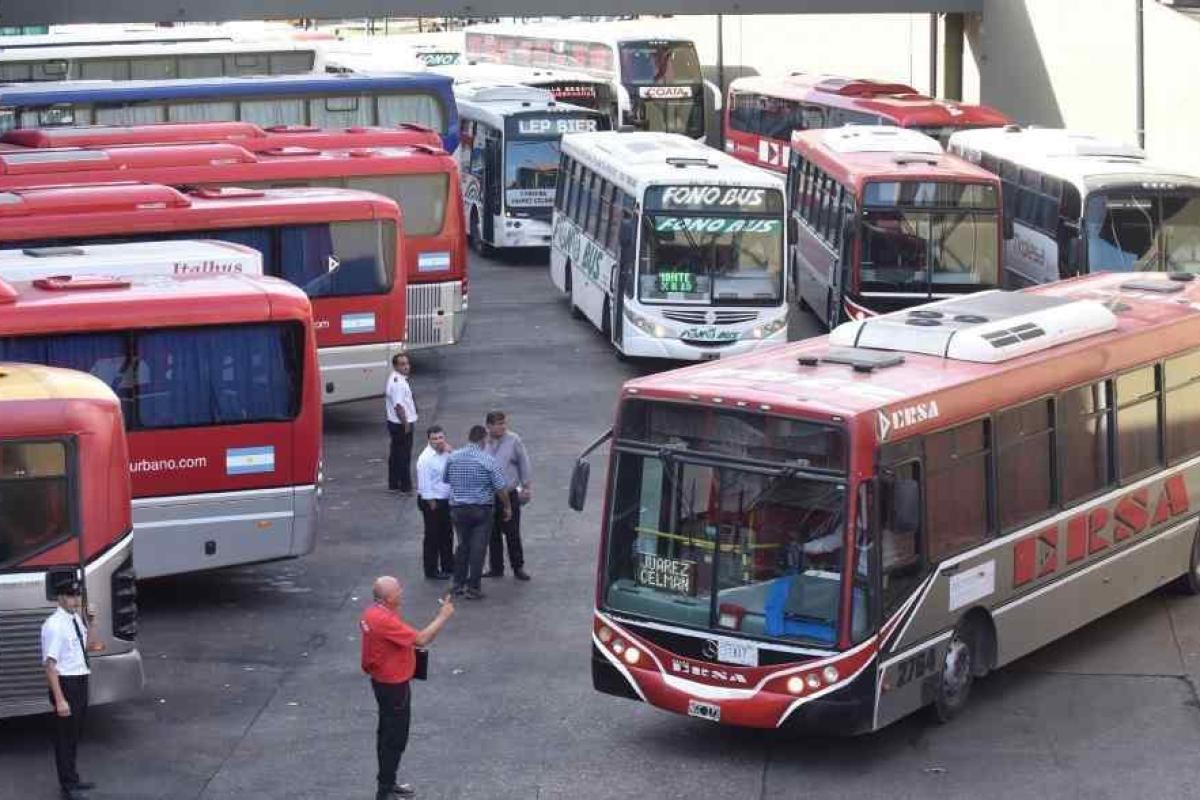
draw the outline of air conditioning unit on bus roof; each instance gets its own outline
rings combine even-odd
[[[842,127],[822,130],[821,135],[824,143],[829,149],[839,153],[910,153],[937,156],[941,156],[944,152],[940,144],[934,139],[918,131],[894,126],[864,125],[849,125]]]
[[[465,82],[454,86],[455,93],[464,99],[477,102],[554,102],[553,93],[545,89],[518,84],[478,83]]]
[[[1131,159],[1141,161],[1146,159],[1146,152],[1141,148],[1120,140],[1066,129],[1031,127],[1022,127],[1015,125],[1009,125],[1002,129],[1004,133],[1019,136],[1022,142],[1040,155],[1066,157],[1111,158]]]
[[[1089,300],[1075,300],[1038,294],[995,290],[957,297],[916,308],[843,324],[829,334],[830,345],[923,354],[956,360],[984,363],[998,363],[1113,330],[1117,327],[1117,317],[1101,303]]]

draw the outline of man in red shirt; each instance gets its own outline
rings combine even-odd
[[[379,719],[377,731],[378,785],[376,800],[392,800],[397,797],[412,797],[415,793],[410,785],[395,783],[399,762],[408,740],[411,708],[410,681],[414,675],[416,663],[415,647],[425,647],[434,640],[455,609],[449,595],[440,601],[441,607],[434,619],[424,628],[419,631],[409,626],[399,615],[403,589],[396,577],[384,576],[378,578],[373,585],[374,604],[366,609],[361,618],[362,644],[361,663],[363,671],[370,676],[379,711]]]

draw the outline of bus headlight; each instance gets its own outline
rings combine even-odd
[[[663,325],[657,324],[625,307],[623,312],[627,320],[635,327],[645,333],[656,338],[662,338],[667,335],[667,331]]]
[[[613,638],[613,633],[611,629],[606,626],[604,626],[599,629],[598,636],[601,642],[607,644]]]
[[[786,326],[787,322],[786,315],[756,327],[749,331],[749,337],[756,339],[764,339],[773,335]]]
[[[835,666],[829,665],[831,666],[826,666],[822,672],[822,675],[826,683],[831,685],[837,682],[839,678],[839,673]]]
[[[636,665],[640,659],[641,652],[637,647],[630,646],[625,651],[623,657],[626,662],[630,665]]]
[[[803,679],[799,676],[792,676],[787,680],[786,687],[788,692],[795,695],[803,694],[805,685]]]
[[[815,690],[821,688],[821,680],[819,676],[815,673],[809,673],[806,679],[806,683],[809,688]]]

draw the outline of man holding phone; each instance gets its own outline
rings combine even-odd
[[[398,797],[412,797],[415,793],[410,784],[396,784],[399,763],[408,741],[411,712],[410,682],[416,671],[416,649],[432,643],[455,609],[450,594],[439,600],[440,608],[434,619],[419,631],[408,625],[401,617],[402,586],[396,578],[382,575],[374,583],[372,591],[374,603],[365,610],[360,620],[362,636],[361,664],[363,671],[369,675],[378,706],[379,716],[376,739],[378,766],[376,800],[391,800]]]

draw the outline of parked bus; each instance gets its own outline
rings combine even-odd
[[[700,141],[706,137],[705,92],[712,91],[714,109],[721,108],[720,91],[705,81],[693,41],[670,35],[654,35],[638,27],[573,23],[533,24],[500,23],[474,26],[465,31],[465,55],[467,62],[500,64],[579,71],[611,82],[617,89],[621,124],[648,131],[679,133]]]
[[[609,116],[611,129],[619,128],[620,122],[616,86],[613,82],[573,70],[536,68],[504,64],[476,63],[434,67],[430,70],[449,76],[458,84],[490,83],[495,84],[517,84],[547,90],[552,94],[555,100],[579,107],[600,111]]]
[[[458,343],[464,331],[467,293],[466,231],[456,161],[438,147],[358,147],[324,150],[296,146],[269,148],[252,153],[238,144],[134,146],[89,150],[0,152],[0,189],[54,184],[140,181],[180,187],[215,186],[266,188],[305,186],[339,187],[373,192],[396,201],[402,211],[403,246],[398,261],[405,279],[392,281],[389,263],[387,292],[380,284],[367,287],[346,284],[345,292],[380,293],[374,313],[384,316],[383,305],[404,296],[405,304],[391,307],[395,331],[384,338],[384,327],[356,332],[361,335],[382,337],[368,340],[397,348],[403,339],[413,349]],[[327,401],[372,396],[381,391],[386,375],[372,369],[359,373],[363,382],[352,391],[326,394]],[[391,351],[369,355],[360,352],[347,360],[359,366],[378,356],[378,370],[386,370]],[[402,137],[401,132],[375,135],[333,132],[326,138],[371,140]],[[267,251],[269,274],[281,274],[283,265]],[[325,301],[314,297],[319,325],[323,326]],[[290,134],[271,134],[267,140],[287,140]],[[329,328],[319,327],[323,348]],[[235,240],[259,245],[245,234]],[[225,226],[243,227],[232,218]],[[371,265],[363,262],[354,268],[370,269]],[[312,133],[313,144],[321,138]]]
[[[572,313],[586,315],[622,355],[680,359],[714,359],[786,341],[788,315],[785,260],[786,246],[783,183],[778,177],[744,164],[720,152],[677,134],[605,132],[564,137],[556,199],[550,269],[552,282],[569,296]]]
[[[10,83],[105,79],[110,80],[200,78],[247,75],[301,74],[325,70],[319,46],[311,43],[209,41],[141,44],[88,45],[7,49],[0,41],[0,82]]]
[[[388,126],[413,122],[437,130],[448,153],[458,146],[458,122],[449,78],[426,72],[421,73],[276,75],[257,77],[192,78],[171,80],[73,81],[0,87],[0,131],[17,128],[89,125],[137,125],[168,122],[243,121],[265,126],[298,125],[335,129],[357,126]]]
[[[1014,288],[1097,271],[1200,271],[1200,176],[1150,161],[1142,150],[1121,142],[1064,130],[1024,129],[1014,127],[966,132],[952,136],[949,149],[1001,178],[1003,184],[1005,217],[1015,233],[1005,247],[1005,281]]]
[[[871,80],[794,73],[785,77],[751,76],[736,79],[730,83],[726,105],[725,144],[726,151],[743,161],[780,172],[786,172],[790,138],[792,131],[853,125],[892,125],[919,130],[945,144],[950,134],[959,129],[1006,125],[1012,121],[1002,113],[989,107],[931,98],[919,94],[910,86]]]
[[[559,144],[563,134],[607,130],[609,126],[606,115],[555,101],[549,91],[525,86],[465,83],[454,86],[462,125],[462,144],[458,153],[464,213],[472,246],[483,255],[498,247],[549,247],[551,236],[551,224],[560,156]]]
[[[144,687],[142,660],[135,644],[138,621],[135,578],[132,565],[131,501],[128,453],[118,397],[98,379],[77,372],[24,364],[0,363],[0,564],[0,718],[49,712],[45,671],[40,652],[40,628],[55,607],[53,587],[66,575],[82,580],[85,601],[97,611],[91,628],[105,646],[103,651],[90,653],[89,703],[98,705],[136,697]]]
[[[90,126],[12,129],[0,135],[0,150],[62,148],[90,148],[143,144],[236,144],[254,152],[286,150],[290,148],[341,149],[377,147],[420,146],[442,149],[442,138],[431,129],[414,123],[402,123],[389,127],[355,127],[340,129],[320,129],[309,126],[286,125],[263,127],[247,122],[166,123],[124,126]]]
[[[134,277],[217,274],[263,276],[262,255],[253,248],[228,242],[212,240],[151,240],[122,244],[89,244],[50,248],[0,249],[0,279],[8,282],[31,281],[58,276],[130,278]]]
[[[263,255],[264,271],[301,287],[313,299],[324,403],[330,404],[382,395],[391,356],[403,349],[406,289],[403,271],[398,273],[395,265],[403,262],[398,207],[390,200],[373,194],[342,189],[304,188],[268,190],[202,189],[184,193],[165,186],[141,184],[107,184],[5,189],[0,180],[0,244],[34,250],[82,245],[170,239],[216,239],[247,245]]]
[[[792,263],[798,299],[831,329],[845,318],[856,319],[958,294],[993,288],[999,284],[1003,235],[999,181],[994,175],[953,155],[946,155],[936,141],[920,132],[889,126],[849,126],[844,128],[793,133],[788,181],[793,237]]]
[[[322,416],[310,302],[299,289],[275,278],[220,274],[195,276],[113,278],[61,276],[0,285],[6,301],[0,320],[0,360],[42,364],[93,373],[120,397],[128,439],[133,498],[134,563],[139,579],[304,555],[314,548]],[[14,217],[6,204],[0,216]]]
[[[993,291],[845,324],[830,334],[754,358],[646,377],[626,383],[617,414],[593,625],[594,688],[714,722],[753,727],[801,727],[827,734],[875,731],[928,704],[946,721],[963,710],[976,680],[1175,579],[1189,593],[1200,591],[1200,502],[1200,284],[1169,277],[1106,274],[1011,293]],[[580,508],[586,486],[585,463],[573,478],[572,506]]]

